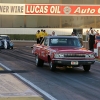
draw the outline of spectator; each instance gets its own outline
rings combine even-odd
[[[86,41],[90,40],[89,39],[89,31],[87,29],[86,34]]]
[[[95,43],[96,43],[96,39],[98,35],[99,37],[99,30],[96,31],[95,39]]]
[[[52,34],[52,36],[57,36],[55,33],[55,31],[53,31]]]
[[[40,34],[40,43],[41,41],[44,37],[44,33],[42,28]]]
[[[82,33],[78,33],[77,36],[82,46],[83,46],[83,37]]]
[[[72,36],[76,36],[76,35],[73,31],[71,35]]]
[[[99,35],[99,30],[97,30],[96,35]]]
[[[94,51],[95,38],[95,36],[96,32],[92,30],[94,29],[90,28],[89,35],[89,41],[88,39],[89,43],[89,50]]]
[[[43,29],[44,34],[44,38],[46,36],[48,36],[47,32],[44,30]]]
[[[40,42],[40,30],[38,30],[36,34],[37,44],[41,43]]]

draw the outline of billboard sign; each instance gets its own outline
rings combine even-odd
[[[100,5],[78,5],[72,4],[74,5],[70,4],[14,4],[0,3],[0,14],[3,15],[46,15],[47,17],[47,15],[51,16],[49,15],[54,16],[100,16]]]
[[[26,4],[25,7],[25,14],[30,15],[47,15],[62,16],[100,16],[100,5],[75,5],[69,4],[71,5],[67,4],[66,5],[64,4]]]

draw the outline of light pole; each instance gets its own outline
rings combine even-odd
[[[62,28],[62,16],[59,17],[60,22],[59,23],[59,27]],[[62,0],[60,0],[60,4],[62,4]]]
[[[1,16],[0,20],[1,18],[1,29],[2,27],[2,13]],[[2,0],[1,0],[1,4],[2,2]]]
[[[95,23],[95,27],[96,29],[96,24],[97,26],[96,21],[96,15],[94,18]],[[94,0],[94,4],[97,4],[97,0]]]
[[[26,28],[26,15],[24,15],[24,28]],[[26,0],[24,0],[24,4],[26,4]]]

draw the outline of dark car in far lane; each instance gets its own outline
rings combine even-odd
[[[13,42],[11,41],[9,36],[7,35],[0,35],[0,49],[13,49]]]
[[[95,38],[95,42],[97,43],[100,42],[100,35],[97,35]]]

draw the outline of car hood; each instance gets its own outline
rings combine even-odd
[[[3,38],[2,40],[0,40],[1,41],[5,41]],[[6,40],[6,41],[10,41],[11,40]]]
[[[93,52],[85,48],[77,47],[49,47],[52,49],[56,52],[59,53],[60,53],[64,52],[62,53],[67,52],[73,53],[71,52],[76,53],[91,53]]]

